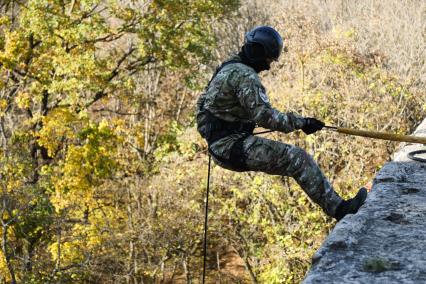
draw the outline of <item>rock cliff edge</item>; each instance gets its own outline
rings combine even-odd
[[[415,150],[426,149],[425,145],[413,144],[404,144],[401,149],[394,155],[394,160],[384,165],[375,178],[372,189],[364,205],[357,214],[347,216],[338,223],[320,248],[313,257],[312,266],[305,279],[303,284],[325,283],[426,283],[426,163],[413,161],[407,157],[408,153]],[[414,133],[417,136],[426,136],[426,120],[424,120]]]

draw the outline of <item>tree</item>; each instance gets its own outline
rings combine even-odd
[[[150,169],[150,156],[161,131],[167,128],[171,118],[158,116],[157,102],[169,101],[173,94],[165,94],[161,89],[166,71],[175,72],[183,70],[181,78],[190,84],[195,64],[205,64],[210,59],[215,40],[208,23],[230,12],[238,6],[237,1],[126,1],[109,1],[95,0],[81,1],[31,0],[23,2],[5,2],[1,7],[5,12],[0,19],[0,67],[1,87],[0,106],[2,209],[3,259],[0,266],[7,281],[82,281],[90,278],[99,280],[112,275],[111,266],[124,278],[141,277],[136,269],[130,275],[123,266],[123,255],[132,241],[117,236],[119,231],[128,229],[123,220],[128,220],[127,203],[129,197],[123,187],[130,177],[144,176]],[[157,90],[152,89],[151,75],[157,76]],[[182,102],[176,101],[170,106],[177,109]]]

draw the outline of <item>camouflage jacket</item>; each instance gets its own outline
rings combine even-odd
[[[215,76],[206,90],[200,97],[197,103],[197,117],[202,107],[207,110],[216,117],[226,121],[255,122],[257,125],[267,129],[275,130],[287,133],[302,128],[305,122],[305,118],[293,113],[284,113],[277,110],[272,107],[266,94],[266,91],[254,69],[247,65],[237,62],[225,66]],[[234,142],[240,138],[245,137],[243,133],[235,133],[216,141],[209,147],[215,154],[224,158],[228,159]],[[228,60],[232,60],[241,61],[237,54]],[[202,126],[197,120],[199,130]]]

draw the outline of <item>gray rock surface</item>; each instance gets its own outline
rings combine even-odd
[[[323,283],[426,283],[426,163],[412,161],[406,156],[410,151],[426,149],[425,145],[413,144],[403,144],[398,152],[394,156],[394,160],[384,165],[375,178],[366,202],[357,214],[347,216],[338,223],[320,248],[313,257],[311,269],[303,282],[304,284]],[[419,136],[426,136],[426,119],[414,133]]]

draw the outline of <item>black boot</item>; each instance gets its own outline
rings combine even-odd
[[[335,217],[338,221],[342,219],[345,215],[350,214],[355,214],[358,210],[364,203],[367,196],[367,189],[363,187],[359,191],[355,197],[348,200],[343,200],[338,206],[336,210],[336,213]]]

